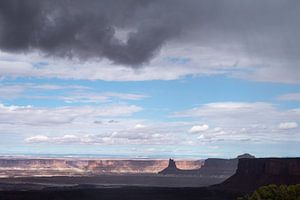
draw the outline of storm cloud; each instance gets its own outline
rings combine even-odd
[[[105,58],[115,63],[133,67],[140,66],[150,61],[167,42],[183,42],[206,47],[222,48],[229,52],[237,48],[253,58],[275,62],[291,62],[294,68],[299,65],[300,41],[298,37],[300,33],[300,2],[296,0],[254,0],[250,1],[230,0],[226,1],[210,0],[87,0],[25,0],[1,0],[0,5],[0,47],[1,51],[26,53],[36,51],[46,56],[50,56],[84,60],[89,59],[100,59]]]

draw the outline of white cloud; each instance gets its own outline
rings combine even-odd
[[[290,129],[294,129],[298,127],[298,124],[295,122],[283,122],[282,124],[281,122],[278,126],[279,129],[284,129],[282,130]]]
[[[77,85],[66,85],[44,84],[18,84],[20,85],[14,84],[8,85],[0,85],[0,99],[16,99],[20,98],[25,99],[50,99],[61,100],[67,103],[101,103],[113,101],[114,99],[123,100],[139,100],[149,97],[141,94],[128,93],[106,92],[101,92],[93,90],[93,88]],[[68,90],[59,95],[54,96],[47,93],[50,90]],[[28,91],[33,94],[28,95]]]
[[[169,61],[164,58],[174,55],[166,55],[163,54],[155,59],[145,67],[137,69],[134,69],[114,64],[104,59],[100,61],[99,60],[86,62],[82,62],[59,59],[54,60],[50,58],[46,58],[33,54],[27,56],[3,53],[0,52],[0,66],[8,66],[9,62],[9,67],[0,68],[0,77],[42,77],[68,79],[106,80],[107,81],[134,81],[157,80],[173,80],[181,78],[188,75],[211,74],[218,73],[220,72],[214,72],[213,68],[203,67],[206,65],[199,65],[194,63],[189,66],[184,66],[169,62]],[[45,59],[47,64],[41,68],[34,67],[34,63],[45,62]]]
[[[290,64],[281,62],[258,59],[253,59],[248,55],[238,46],[234,52],[228,52],[228,49],[224,48],[208,46],[199,46],[188,43],[175,42],[164,46],[158,55],[150,63],[146,64],[142,68],[134,69],[120,65],[114,64],[105,59],[86,62],[64,59],[58,59],[46,58],[34,53],[25,55],[19,54],[12,54],[0,52],[0,77],[42,77],[49,78],[72,79],[100,80],[113,81],[134,81],[157,80],[173,80],[182,78],[186,76],[219,75],[221,74],[225,76],[242,78],[251,80],[277,82],[292,83],[299,83],[298,69],[291,67],[288,68],[282,67]],[[41,62],[47,63],[42,67],[36,67],[35,65]]]
[[[201,132],[206,131],[210,128],[209,127],[207,124],[201,124],[203,125],[198,125],[192,126],[189,130],[190,133],[197,133]]]
[[[75,135],[64,135],[60,137],[50,137],[43,135],[34,135],[36,136],[32,136],[25,139],[25,142],[30,143],[70,143],[83,142],[86,137],[86,136],[81,137],[81,138]]]
[[[52,143],[72,143],[98,145],[135,145],[194,145],[211,144],[215,145],[221,142],[230,142],[234,141],[245,142],[273,142],[292,141],[299,140],[300,136],[300,132],[293,129],[278,129],[278,125],[283,122],[295,122],[299,120],[300,116],[300,109],[281,110],[277,108],[272,104],[260,102],[249,103],[245,102],[219,102],[215,103],[204,104],[198,107],[176,113],[175,117],[187,117],[192,118],[187,121],[177,121],[161,122],[131,118],[130,116],[136,112],[139,112],[142,108],[136,106],[130,105],[92,106],[47,108],[41,108],[29,106],[6,106],[0,103],[0,133],[20,134],[24,137],[26,142],[31,143],[35,142]],[[108,123],[112,120],[119,122],[117,123]],[[198,133],[200,134],[191,134],[188,132]],[[95,121],[101,121],[101,123],[95,123]],[[204,120],[207,124],[201,124]]]
[[[64,135],[62,138],[66,140],[73,140],[79,138],[77,136],[73,135]]]
[[[112,101],[113,98],[115,98],[123,100],[139,100],[143,99],[147,97],[146,95],[136,94],[127,93],[123,93],[103,92],[105,93],[98,92],[100,93],[94,92],[86,92],[80,91],[78,92],[74,92],[67,94],[64,96],[59,97],[59,99],[61,99],[68,103],[74,103],[78,102],[83,103],[95,103]]]
[[[222,115],[228,115],[228,118],[237,116],[235,115],[246,114],[251,114],[249,113],[255,114],[258,110],[261,114],[262,111],[270,110],[270,111],[274,109],[273,105],[268,103],[260,102],[249,103],[245,102],[216,102],[218,103],[213,103],[203,104],[202,106],[193,108],[189,110],[181,111],[183,112],[178,112],[173,115],[175,117],[187,117],[214,116],[220,114],[221,114],[221,117],[225,117]]]
[[[205,137],[205,136],[201,134],[201,135],[198,136],[197,139],[204,139]]]
[[[265,142],[279,142],[287,140],[295,140],[295,138],[300,138],[300,132],[296,131],[292,132],[292,129],[284,129],[278,130],[278,124],[279,124],[285,121],[289,122],[298,121],[300,118],[300,109],[294,108],[296,109],[283,110],[278,108],[273,104],[262,102],[218,102],[214,103],[202,104],[201,106],[175,113],[174,113],[173,117],[177,117],[182,118],[186,117],[205,122],[216,128],[213,128],[201,133],[204,137],[203,141],[211,142],[216,141],[236,141],[234,140],[242,141]],[[282,127],[295,127],[295,123],[282,125]],[[290,135],[293,134],[293,137],[286,135]],[[195,128],[195,131],[200,128]],[[193,129],[189,130],[193,132]]]
[[[80,136],[75,135],[71,135],[55,136],[49,137],[41,135],[31,136],[25,139],[25,142],[30,143],[54,143],[65,144],[76,143],[80,144],[107,145],[139,144],[149,144],[153,145],[162,144],[178,144],[183,141],[178,138],[174,137],[171,140],[169,133],[165,133],[161,134],[156,132],[162,131],[153,129],[139,132],[133,129],[131,130],[124,130],[114,131],[109,133],[99,134],[80,134]]]
[[[6,106],[0,103],[0,124],[23,124],[40,126],[47,125],[56,125],[70,123],[78,118],[82,119],[86,118],[107,117],[112,117],[129,116],[136,112],[142,111],[142,108],[134,105],[126,105],[102,106],[95,106],[67,107],[43,108],[28,106]]]
[[[278,143],[278,142],[299,140],[300,136],[300,132],[293,129],[279,129],[278,125],[283,122],[296,122],[300,117],[300,109],[281,110],[271,104],[260,102],[249,103],[245,102],[219,102],[206,104],[192,109],[176,113],[176,117],[188,117],[193,119],[186,121],[159,122],[146,120],[126,118],[113,118],[119,123],[105,123],[112,119],[106,118],[99,118],[93,114],[73,120],[69,123],[59,125],[50,123],[45,127],[27,123],[25,124],[1,124],[0,132],[6,132],[10,131],[17,132],[28,130],[32,134],[25,137],[30,138],[41,133],[47,135],[48,139],[40,142],[57,143],[72,143],[98,145],[192,145],[215,145],[226,142]],[[100,119],[104,123],[98,124],[93,122]],[[205,121],[207,124],[199,124],[199,121]],[[11,107],[12,112],[19,107]],[[198,134],[189,134],[191,133],[200,133]]]
[[[5,99],[3,98],[8,99],[10,99],[15,98],[22,94],[24,90],[24,88],[20,85],[11,85],[7,86],[1,85],[0,88],[0,98]]]
[[[218,132],[222,130],[220,127],[215,127],[213,130],[213,131]]]
[[[190,139],[188,135],[184,133],[187,127],[191,125],[191,123],[183,122],[153,122],[147,121],[147,127],[140,129],[136,129],[134,125],[141,124],[145,124],[144,121],[126,118],[122,119],[119,119],[119,123],[102,123],[101,125],[88,122],[90,121],[75,121],[70,124],[64,124],[60,126],[43,127],[36,127],[28,125],[24,128],[24,126],[13,126],[16,127],[20,127],[21,131],[27,130],[31,133],[26,136],[25,142],[32,143],[57,143],[66,144],[73,143],[78,144],[105,145],[135,145],[133,144],[142,145],[175,145],[184,144]],[[40,135],[41,132],[48,136],[48,140],[39,141],[30,139],[36,137],[33,135]],[[12,131],[11,126],[7,127]]]
[[[35,135],[37,136],[33,136],[25,139],[26,142],[30,143],[34,143],[47,142],[49,141],[49,137],[42,135]]]
[[[290,94],[285,94],[278,97],[279,100],[288,101],[300,101],[300,93],[288,93]]]
[[[145,125],[141,124],[136,124],[134,127],[134,129],[142,129],[146,127]]]

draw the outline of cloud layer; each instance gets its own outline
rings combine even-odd
[[[296,140],[300,134],[297,123],[300,119],[300,110],[298,109],[281,110],[271,103],[259,102],[217,102],[202,105],[191,109],[176,113],[172,116],[183,118],[193,118],[206,123],[213,127],[204,131],[206,128],[205,124],[201,126],[197,125],[190,128],[188,132],[198,133],[199,137],[198,139],[205,142],[234,140],[241,141],[264,142],[279,142],[285,140]]]
[[[189,117],[193,120],[185,121],[178,120],[171,122],[159,122],[151,120],[147,120],[121,117],[132,114],[138,110],[127,107],[127,113],[122,112],[126,107],[120,108],[118,113],[109,113],[103,112],[94,108],[93,111],[73,108],[73,113],[67,109],[64,110],[64,117],[61,117],[56,109],[48,109],[47,112],[52,113],[44,116],[41,108],[38,113],[42,114],[37,117],[36,109],[7,107],[6,111],[2,111],[2,115],[6,115],[7,118],[0,118],[2,131],[9,130],[18,133],[18,129],[23,130],[30,130],[25,141],[29,143],[62,143],[66,144],[70,143],[104,145],[140,145],[144,144],[151,145],[180,145],[184,146],[205,145],[217,145],[221,143],[236,142],[240,144],[244,142],[265,144],[272,143],[280,143],[284,141],[299,141],[299,133],[298,122],[300,118],[300,113],[299,109],[294,109],[282,111],[271,104],[258,102],[257,103],[237,102],[217,102],[203,105],[197,108],[180,112],[176,114],[175,118],[182,118]],[[23,117],[26,113],[30,114],[31,117]],[[109,120],[110,116],[119,120]],[[81,112],[80,116],[73,116]],[[14,113],[11,117],[8,113]],[[17,114],[22,112],[22,116]],[[40,121],[44,119],[48,121]],[[59,118],[61,123],[57,121]]]
[[[165,41],[175,35],[177,27],[174,23],[169,23],[165,14],[159,18],[154,14],[163,14],[163,10],[153,13],[158,5],[147,1],[123,0],[105,0],[97,1],[93,0],[83,1],[76,0],[72,1],[61,1],[31,0],[27,1],[13,0],[5,1],[0,2],[0,17],[1,21],[0,36],[0,48],[6,51],[18,51],[25,52],[35,50],[39,50],[48,55],[73,58],[72,57],[83,59],[88,58],[108,58],[114,62],[132,66],[136,66],[148,61],[156,52]],[[122,30],[129,31],[126,41],[122,41]]]
[[[78,119],[82,120],[87,119],[93,119],[99,117],[116,117],[129,116],[136,112],[143,110],[140,107],[132,105],[97,106],[99,107],[91,106],[82,106],[78,107],[72,106],[66,107],[44,108],[35,107],[29,106],[7,106],[0,103],[0,123],[3,124],[28,125],[33,126],[41,126],[48,125],[55,126],[61,124],[69,124]]]
[[[17,0],[3,0],[0,5],[0,50],[11,52],[43,52],[43,55],[50,56],[85,60],[106,58],[114,63],[133,67],[140,66],[151,61],[162,47],[168,51],[166,44],[178,46],[186,45],[190,48],[201,47],[204,51],[197,52],[196,64],[207,64],[205,52],[212,50],[212,56],[221,51],[222,55],[215,56],[214,60],[221,57],[226,58],[217,62],[219,69],[226,65],[225,60],[230,60],[231,65],[242,66],[246,64],[244,60],[251,60],[251,68],[257,73],[238,74],[257,80],[268,80],[279,79],[284,74],[284,82],[291,82],[298,77],[299,67],[300,27],[298,23],[300,4],[297,0],[282,1],[278,0],[248,1],[230,0],[225,2],[213,0],[173,0],[157,1],[113,0],[61,1],[31,0],[27,1]],[[210,62],[210,67],[214,65]]]

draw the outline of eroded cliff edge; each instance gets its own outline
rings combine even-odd
[[[276,184],[278,185],[283,184],[287,185],[300,183],[300,158],[266,158],[248,159],[244,158],[239,160],[237,170],[235,174],[218,186],[227,190],[250,191],[254,190],[261,186],[272,184]]]
[[[134,159],[130,159],[126,160],[122,159],[88,159],[66,158],[34,158],[0,158],[0,177],[12,177],[35,176],[53,176],[86,175],[93,175],[115,173],[136,173],[140,174],[147,173],[151,173],[155,174],[168,166],[168,160]],[[195,169],[201,167],[202,161],[200,160],[181,160],[177,163],[180,168],[185,169]]]
[[[163,170],[159,172],[159,174],[166,175],[187,175],[198,176],[207,177],[205,176],[212,177],[217,177],[226,179],[233,175],[236,171],[238,164],[238,160],[242,158],[255,158],[255,157],[249,154],[243,154],[235,158],[229,159],[213,158],[209,158],[204,161],[204,165],[197,169],[184,170],[177,167],[177,161],[175,164],[175,161],[171,159],[170,158],[168,167]]]

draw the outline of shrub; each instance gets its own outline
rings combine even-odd
[[[240,197],[236,200],[300,200],[300,184],[287,186],[286,185],[282,185],[278,186],[273,184],[272,185],[264,186],[261,187],[256,190],[250,195],[244,196],[245,197]]]

